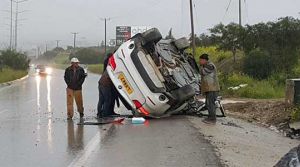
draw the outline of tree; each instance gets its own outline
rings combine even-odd
[[[272,74],[274,65],[270,55],[267,51],[259,49],[255,49],[253,50],[247,54],[244,60],[244,64],[243,69],[244,73],[257,79],[266,79]]]
[[[226,26],[222,25],[224,24],[219,24],[214,27],[211,29],[210,29],[212,41],[217,44],[218,44],[218,48],[222,50],[230,50],[232,53],[234,58],[234,62],[236,62],[236,53],[237,49],[241,49],[243,27],[239,26],[240,25],[233,23],[231,23]]]
[[[203,33],[198,37],[196,35],[195,38],[196,46],[208,47],[213,45],[213,42],[210,36]],[[198,42],[198,46],[197,44]],[[197,41],[198,40],[200,41]]]
[[[73,46],[67,46],[67,51],[73,50]]]
[[[245,39],[243,45],[246,55],[253,50],[259,48],[266,51],[270,54],[270,59],[277,65],[272,67],[274,72],[285,72],[287,78],[289,73],[290,74],[295,65],[297,65],[300,54],[299,50],[300,46],[300,20],[289,17],[284,17],[286,18],[281,18],[275,22],[262,23],[256,24],[252,26],[247,25],[244,32]]]
[[[53,49],[53,51],[58,52],[63,52],[65,50],[61,47],[57,47]]]
[[[195,34],[194,36],[195,40],[195,46],[197,47],[202,46],[201,43],[201,41],[199,37]],[[190,45],[192,48],[192,35],[191,33],[189,39]]]
[[[6,49],[8,50],[1,51],[0,55],[0,59],[3,65],[6,66],[7,66],[13,69],[20,70],[24,70],[28,69],[28,68],[30,61],[28,57],[25,53],[18,52],[14,50]]]

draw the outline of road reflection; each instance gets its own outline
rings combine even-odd
[[[75,132],[75,128],[73,120],[68,120],[67,126],[67,134],[68,148],[68,152],[72,154],[84,149],[84,141],[83,143],[84,130],[83,126],[81,126],[77,125],[76,131],[76,135]]]
[[[46,118],[48,119],[47,126],[47,142],[49,150],[50,151],[52,152],[53,150],[53,129],[52,116],[52,112],[51,89],[51,82],[52,78],[50,75],[46,76],[35,75],[36,85],[36,91],[37,107],[36,114],[37,118],[36,133],[36,144],[38,144],[40,142],[41,138],[41,131],[40,133],[41,125],[42,112],[41,101],[42,99],[47,99],[47,109],[46,107],[48,117]],[[45,87],[46,87],[46,91],[45,93],[44,91],[43,91]],[[46,93],[46,97],[47,98],[43,98],[44,95],[45,97],[45,94]],[[44,84],[46,80],[46,85],[44,85]]]
[[[40,134],[40,130],[41,118],[40,120],[41,116],[40,113],[41,109],[40,96],[40,88],[41,78],[38,74],[35,78],[36,80],[37,97],[37,118],[38,116],[36,131],[36,145],[38,145],[38,142],[39,144],[41,138]]]
[[[51,100],[51,76],[48,75],[46,78],[47,86],[47,104],[48,120],[48,130],[47,137],[48,135],[47,141],[49,150],[52,152],[53,150],[53,138],[52,133],[53,135],[52,128],[52,117]]]

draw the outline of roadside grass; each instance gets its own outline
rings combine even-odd
[[[221,92],[223,96],[236,97],[250,98],[257,99],[273,99],[284,98],[285,96],[285,85],[283,84],[278,84],[276,80],[272,79],[266,80],[256,80],[248,76],[234,73],[235,74],[231,74],[227,75],[222,74],[219,76],[221,88],[222,88]],[[248,86],[241,88],[237,90],[230,90],[227,88],[231,87],[235,87],[240,85],[242,84],[248,84]]]
[[[88,67],[88,71],[93,72],[91,73],[101,74],[103,71],[103,64],[89,64]]]
[[[0,73],[0,83],[3,83],[11,81],[22,78],[23,77],[27,75],[28,73],[28,71],[24,70],[14,70],[10,68],[3,68],[2,72],[1,70]]]

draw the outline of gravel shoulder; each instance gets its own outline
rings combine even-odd
[[[215,146],[220,157],[221,161],[225,166],[234,167],[241,167],[274,166],[280,159],[283,156],[292,148],[299,145],[299,141],[290,139],[268,128],[239,119],[234,118],[230,117],[223,118],[219,118],[216,125],[207,125],[202,122],[202,118],[196,117],[187,117],[193,124],[198,131],[202,134]]]

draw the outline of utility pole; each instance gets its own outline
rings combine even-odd
[[[107,35],[107,21],[110,21],[110,18],[101,18],[102,22],[103,20],[105,24],[105,41],[104,42],[105,48],[104,52],[105,50],[104,54],[106,55],[107,49],[107,43],[106,39]]]
[[[17,33],[18,29],[18,1],[16,1],[16,6],[15,21],[15,44],[14,49],[17,50],[17,35],[18,31]]]
[[[56,45],[57,43],[56,47],[58,48],[59,46],[59,42],[62,40],[56,40]]]
[[[241,4],[241,0],[239,0],[239,26],[242,26],[242,17]]]
[[[195,39],[194,26],[193,11],[193,4],[192,0],[190,0],[190,10],[191,24],[192,38],[192,45],[193,55],[195,58]]]
[[[20,1],[13,1],[16,3],[16,7],[15,20],[15,44],[14,49],[17,50],[17,46],[18,40],[17,42],[18,38],[18,14],[25,12],[26,11],[23,11],[19,12],[18,9],[19,3],[22,3],[27,1],[29,0],[24,0]]]
[[[74,41],[74,46],[73,46],[75,50],[76,46],[76,37],[78,33],[79,32],[73,32],[72,35],[73,33]]]
[[[10,29],[10,50],[12,50],[12,40],[13,26],[13,0],[9,0],[11,1],[11,12],[10,10],[11,14],[11,18]]]

